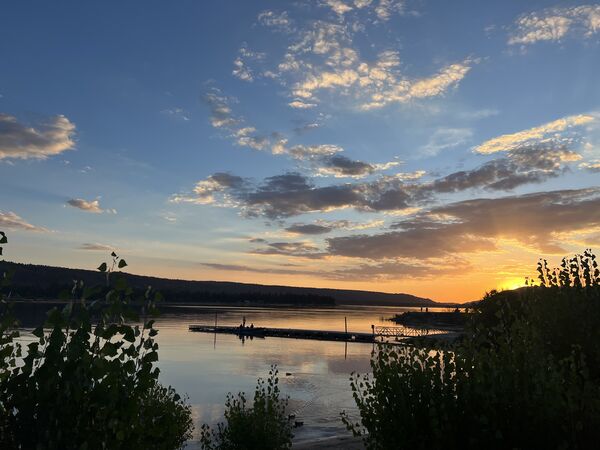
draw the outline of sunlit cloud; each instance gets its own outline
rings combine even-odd
[[[62,115],[51,117],[33,126],[24,124],[18,121],[16,117],[6,114],[0,113],[0,159],[46,159],[51,156],[57,155],[74,148],[75,144],[74,138],[75,126],[68,118]]]
[[[279,132],[271,132],[268,137],[259,133],[255,127],[247,125],[244,120],[235,116],[230,106],[231,100],[221,94],[219,90],[214,90],[205,95],[205,99],[211,110],[211,122],[213,127],[226,131],[230,139],[237,145],[251,148],[259,151],[270,150],[273,155],[286,155],[294,160],[308,163],[312,171],[319,176],[327,176],[339,178],[362,178],[379,171],[385,171],[399,164],[395,161],[382,163],[370,163],[354,160],[339,154],[345,150],[341,146],[330,144],[319,144],[307,145],[301,144],[289,145],[289,139]],[[297,135],[320,126],[318,122],[312,122],[294,129]],[[209,203],[213,203],[209,196],[202,196]]]
[[[15,213],[11,211],[3,212],[5,211],[0,210],[0,229],[19,230],[26,231],[41,232],[45,232],[49,231],[46,228],[34,225],[28,222],[20,216]]]
[[[354,160],[342,155],[334,155],[321,161],[321,166],[317,168],[316,173],[321,176],[332,176],[336,178],[362,178],[372,174],[378,171],[384,171],[392,168],[398,165],[400,163],[395,161],[384,163],[367,163],[362,161]]]
[[[544,253],[562,253],[566,251],[555,238],[556,233],[581,231],[600,224],[600,190],[596,188],[589,189],[554,191],[492,199],[485,198],[454,203],[434,208],[414,218],[399,222],[395,226],[396,230],[376,235],[358,235],[332,238],[328,239],[328,252],[334,255],[375,259],[405,257],[424,259],[492,250],[496,250],[496,239],[503,238],[513,239],[526,246],[533,247]]]
[[[392,48],[381,48],[375,55],[367,56],[365,50],[360,51],[355,42],[355,34],[368,23],[372,25],[385,22],[395,13],[404,14],[404,2],[391,0],[363,1],[323,0],[322,4],[338,15],[339,20],[334,22],[326,20],[322,17],[316,20],[306,20],[298,27],[285,48],[283,57],[276,66],[263,70],[263,75],[279,82],[289,92],[290,100],[287,105],[295,109],[311,109],[321,104],[322,94],[347,98],[351,106],[363,110],[377,109],[393,103],[407,103],[417,100],[442,96],[458,85],[478,60],[474,58],[468,58],[441,66],[438,71],[430,75],[412,76],[401,69],[399,52]],[[347,14],[365,10],[369,19],[356,18],[346,20]],[[273,17],[274,13],[259,16],[265,19]]]
[[[592,172],[600,172],[600,160],[590,160],[592,161],[583,162],[579,164],[580,168],[588,170]]]
[[[75,208],[82,210],[86,212],[99,214],[104,213],[116,214],[116,209],[103,209],[100,205],[99,200],[88,201],[80,198],[74,198],[76,199],[71,199],[66,202],[69,205]]]
[[[341,0],[323,0],[325,4],[331,8],[334,12],[340,15],[342,15],[352,10],[354,8]]]
[[[508,40],[509,45],[528,45],[543,41],[560,41],[568,36],[578,36],[584,38],[590,38],[600,30],[600,5],[583,5],[574,7],[558,7],[545,9],[541,11],[522,15],[516,21]]]
[[[254,61],[262,61],[266,58],[266,53],[250,51],[246,43],[244,43],[239,50],[237,58],[233,61],[234,68],[232,72],[232,75],[241,80],[251,82],[255,80],[256,76],[249,65],[249,62]]]
[[[367,10],[368,14],[372,12],[380,21],[387,21],[395,14],[402,14],[405,10],[405,0],[322,0],[323,5],[327,6],[335,13],[342,17],[346,14],[356,10]]]
[[[432,180],[423,181],[424,172],[400,173],[393,175],[382,175],[373,180],[320,186],[312,179],[295,171],[270,177],[257,184],[248,179],[227,174],[216,174],[198,183],[193,193],[176,196],[173,201],[197,203],[212,203],[239,208],[243,215],[254,217],[262,216],[272,219],[290,217],[308,213],[324,212],[351,208],[359,211],[380,212],[404,210],[436,201],[438,195],[472,190],[509,191],[526,184],[538,184],[560,175],[570,168],[569,164],[579,161],[582,156],[562,145],[547,144],[519,148],[505,153],[500,157],[469,170],[458,171]]]
[[[246,182],[242,177],[237,176],[226,173],[216,173],[203,180],[199,181],[195,186],[192,194],[188,195],[184,194],[176,194],[171,197],[171,202],[178,203],[212,204],[216,202],[215,194],[222,193],[226,196],[226,191],[229,190],[236,192],[243,190]]]
[[[272,28],[276,30],[285,32],[290,34],[293,30],[293,22],[286,11],[281,12],[277,12],[268,10],[261,12],[258,16],[258,22],[265,26]]]
[[[508,151],[516,149],[521,146],[527,145],[536,142],[551,140],[564,139],[570,137],[560,133],[571,131],[574,128],[589,124],[597,119],[591,115],[575,115],[566,117],[532,128],[511,134],[506,134],[489,140],[474,148],[475,152],[486,154]]]
[[[453,276],[465,274],[473,269],[472,264],[466,259],[455,257],[450,257],[446,258],[440,258],[429,261],[423,261],[405,258],[378,263],[361,264],[331,271],[324,271],[322,276],[326,278],[343,280],[348,281],[356,281],[360,280],[369,281],[386,281],[411,278],[422,279],[429,279],[442,276],[454,275]]]

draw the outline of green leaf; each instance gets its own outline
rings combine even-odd
[[[101,272],[106,272],[107,268],[107,264],[106,263],[102,263],[97,269],[98,270]]]
[[[118,268],[123,268],[127,266],[127,264],[125,260],[123,259],[121,259],[118,264]]]

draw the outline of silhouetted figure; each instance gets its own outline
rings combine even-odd
[[[428,313],[428,307],[426,307],[425,310],[426,313]]]
[[[254,327],[253,323],[251,323],[250,328],[251,329],[255,328]]]

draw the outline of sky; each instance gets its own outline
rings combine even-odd
[[[600,244],[600,2],[545,1],[337,0],[274,1],[225,0],[58,2],[22,1],[3,4],[0,20],[0,229],[10,237],[3,256],[12,261],[94,269],[113,249],[127,260],[132,273],[178,278],[403,292],[443,301],[467,301],[479,298],[488,290],[520,287],[541,256],[555,263],[562,257]]]

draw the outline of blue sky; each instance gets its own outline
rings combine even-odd
[[[600,243],[600,127],[600,4],[596,2],[500,1],[314,0],[307,1],[43,2],[13,2],[4,6],[0,21],[0,227],[12,237],[6,258],[18,261],[93,268],[110,247],[127,257],[133,272],[173,277],[401,291],[442,299],[473,299],[488,289],[518,285],[541,254],[554,258]]]

